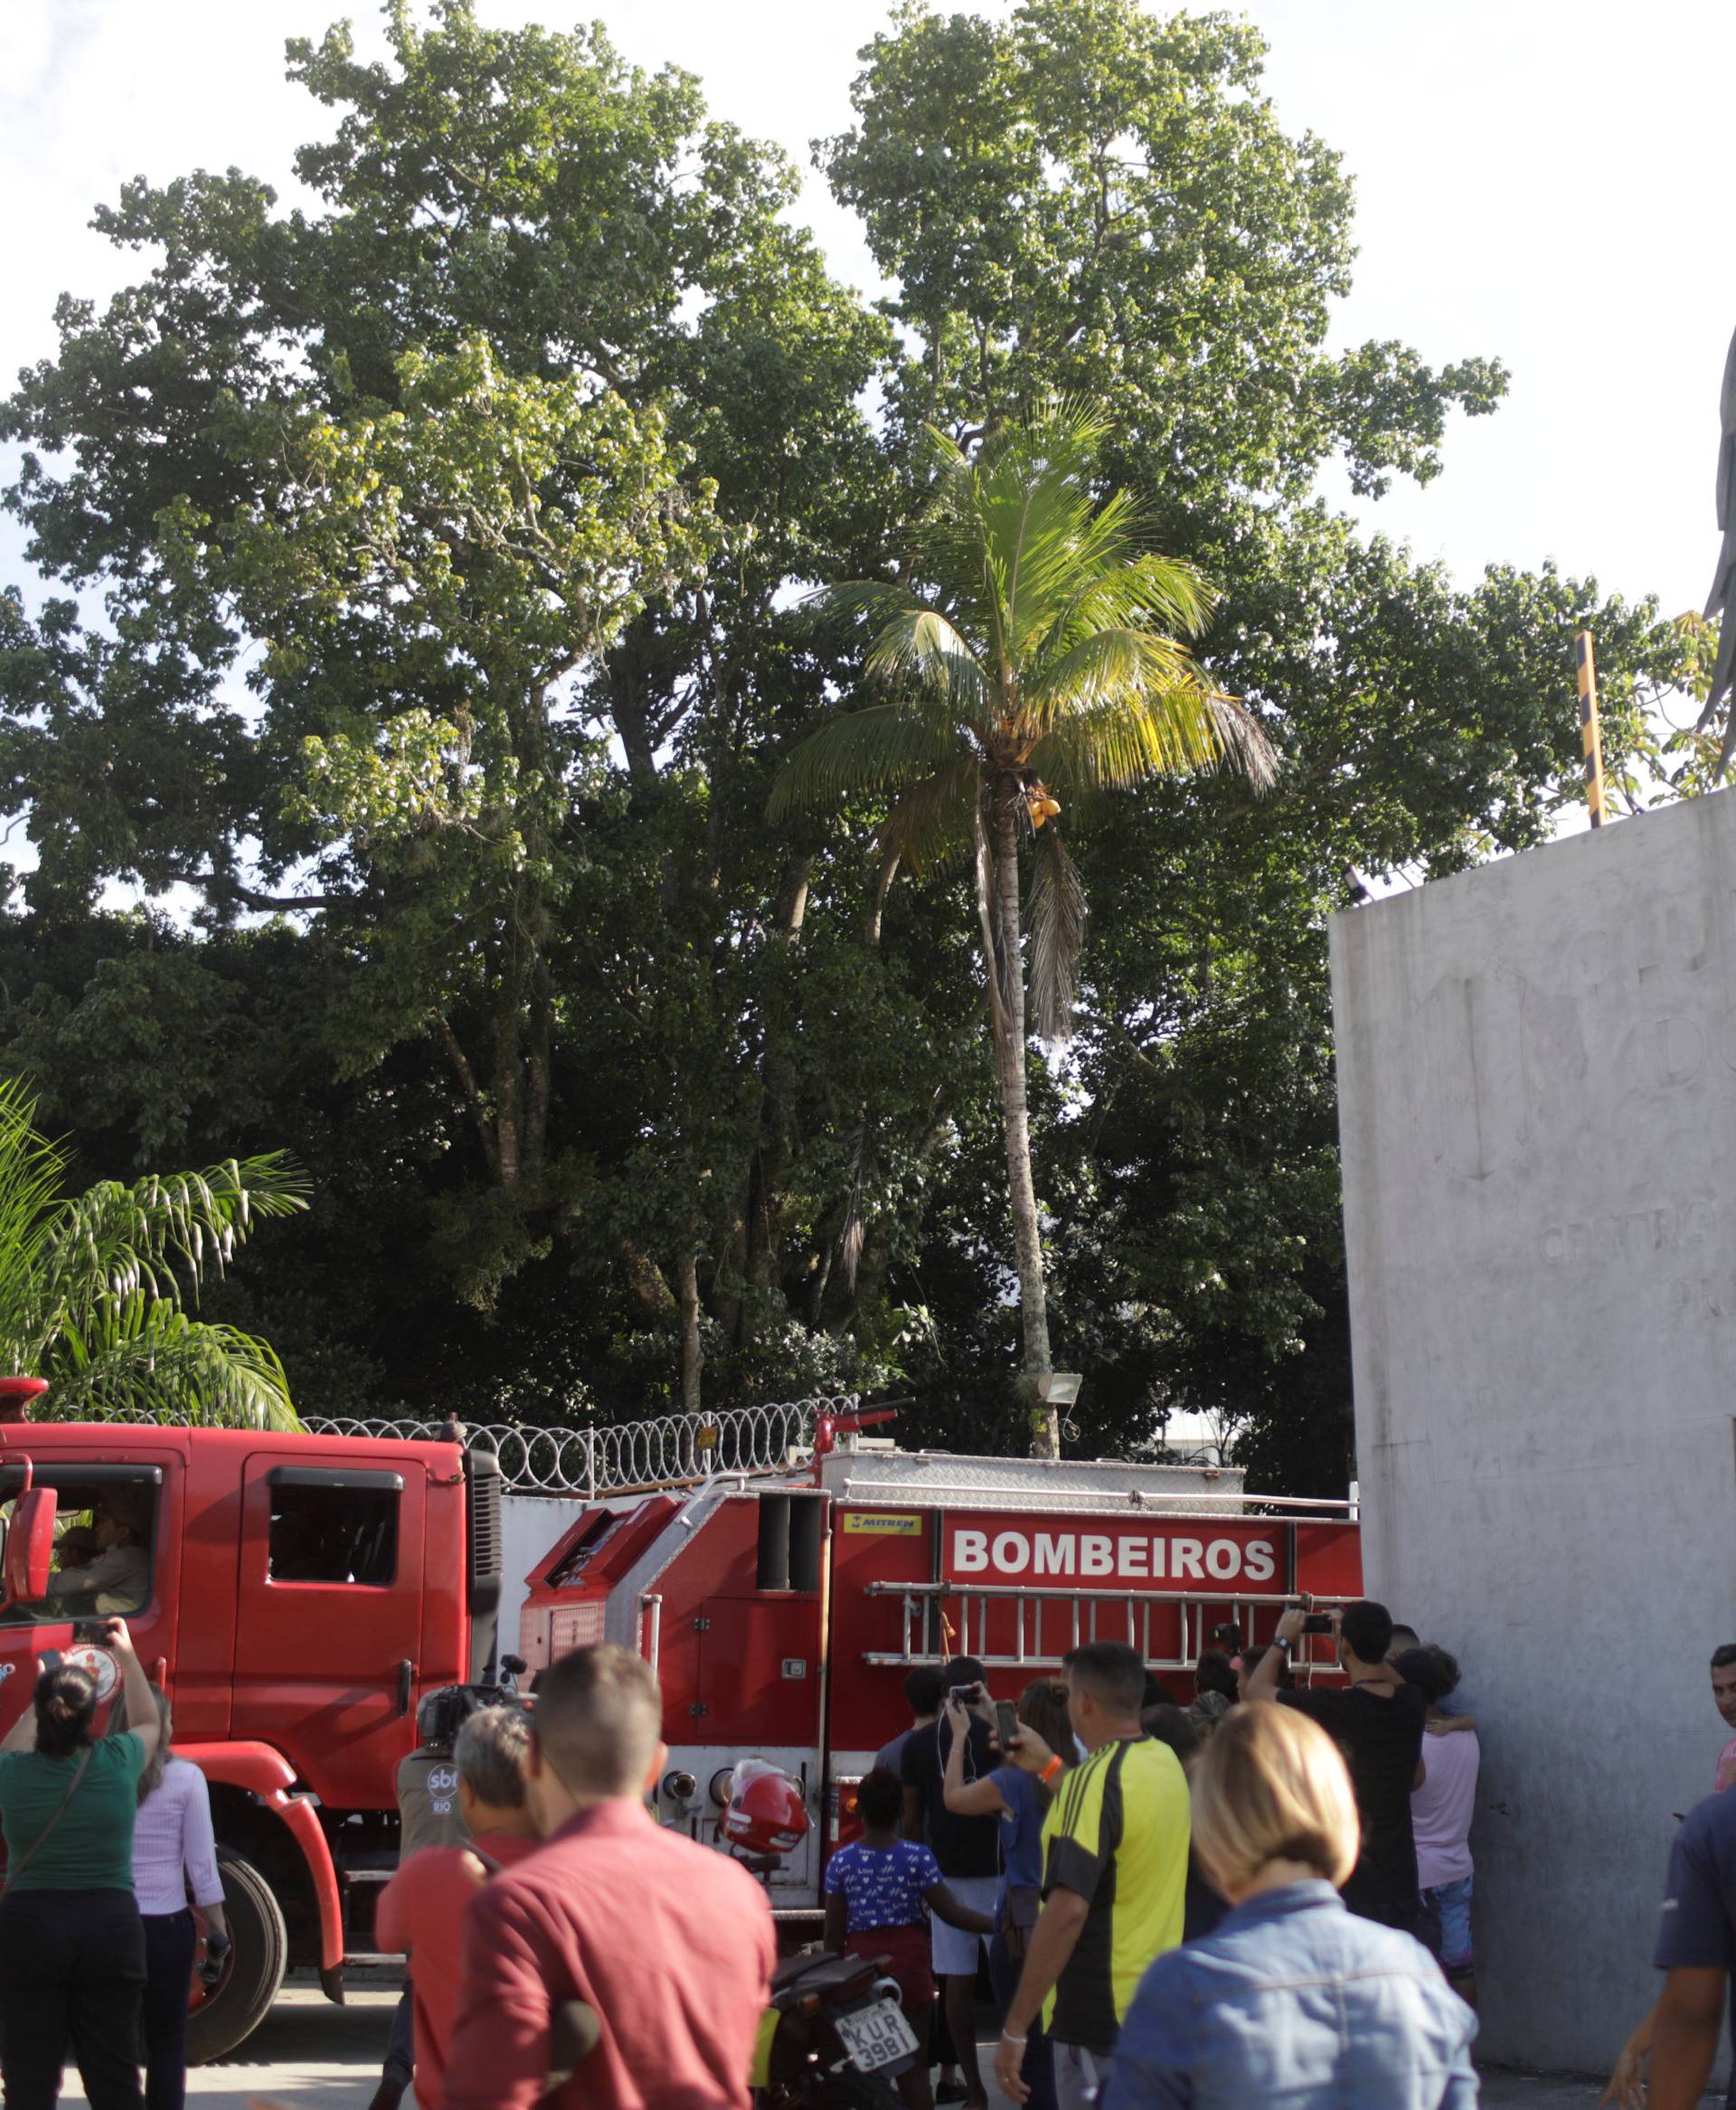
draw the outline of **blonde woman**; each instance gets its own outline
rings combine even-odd
[[[1238,1708],[1211,1738],[1194,1776],[1194,1844],[1208,1878],[1232,1907],[1213,1935],[1161,1955],[1146,1974],[1127,2015],[1102,2101],[1109,2110],[1240,2110],[1250,2103],[1297,2110],[1467,2110],[1478,2098],[1469,2049],[1477,2019],[1449,1989],[1430,1955],[1412,1936],[1350,1914],[1336,1893],[1356,1861],[1360,1830],[1350,1777],[1335,1744],[1314,1721],[1266,1701]]]

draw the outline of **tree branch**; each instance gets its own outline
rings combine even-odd
[[[495,1180],[499,1178],[499,1155],[497,1140],[487,1118],[486,1106],[471,1064],[445,1013],[436,1013],[436,1022],[448,1054],[475,1120],[489,1169]]]
[[[356,897],[350,895],[320,894],[284,897],[270,894],[250,888],[224,874],[176,870],[165,874],[171,883],[184,884],[259,910],[301,911],[354,904]]]

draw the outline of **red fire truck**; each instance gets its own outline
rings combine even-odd
[[[316,1965],[329,1996],[341,2000],[344,1964],[373,1960],[372,1902],[397,1861],[396,1766],[414,1743],[414,1710],[422,1692],[483,1677],[494,1659],[500,1584],[499,1476],[495,1456],[450,1442],[412,1442],[141,1426],[0,1423],[0,1514],[5,1518],[5,1588],[0,1614],[0,1715],[8,1725],[27,1702],[39,1653],[69,1648],[90,1602],[59,1596],[48,1572],[55,1523],[118,1495],[143,1523],[149,1564],[134,1608],[109,1597],[94,1609],[126,1612],[141,1661],[171,1695],[176,1749],[207,1774],[234,1948],[220,1984],[192,2015],[189,2047],[196,2059],[216,2058],[242,2041],[266,2013],[290,1963]]]
[[[776,1905],[796,1917],[817,1908],[820,1864],[876,1747],[907,1723],[900,1685],[906,1667],[969,1649],[1007,1692],[1084,1636],[1130,1638],[1155,1668],[1182,1683],[1212,1624],[1231,1617],[1263,1639],[1292,1588],[1338,1600],[1359,1588],[1357,1531],[1342,1505],[1254,1502],[1231,1469],[978,1458],[900,1451],[858,1434],[876,1416],[820,1416],[796,1461],[769,1445],[748,1471],[706,1472],[731,1451],[715,1427],[687,1430],[680,1455],[605,1499],[542,1499],[550,1554],[532,1573],[520,1650],[535,1667],[570,1647],[604,1637],[640,1647],[661,1674],[671,1757],[656,1799],[661,1818],[715,1842],[724,1777],[740,1757],[761,1756],[802,1781],[813,1821],[804,1848],[770,1878]],[[208,2060],[241,2043],[269,2007],[288,1965],[316,1967],[328,1996],[342,2000],[344,1966],[376,1962],[373,1904],[397,1860],[395,1776],[424,1693],[491,1676],[501,1586],[502,1470],[486,1444],[369,1436],[0,1420],[0,1524],[5,1531],[0,1619],[0,1728],[17,1719],[41,1653],[71,1646],[78,1607],[50,1571],[56,1527],[121,1493],[147,1553],[136,1606],[99,1601],[95,1611],[126,1610],[141,1659],[171,1693],[176,1748],[208,1776],[234,1945],[222,1981],[191,2019],[193,2055]],[[600,1493],[606,1431],[571,1439]]]
[[[789,1917],[818,1912],[821,1862],[849,1821],[854,1789],[879,1747],[910,1722],[901,1684],[910,1667],[969,1653],[984,1662],[994,1691],[1006,1697],[1086,1638],[1127,1640],[1175,1690],[1191,1691],[1191,1672],[1214,1625],[1234,1621],[1248,1643],[1269,1638],[1286,1597],[1302,1589],[1332,1605],[1361,1590],[1359,1532],[1345,1503],[1250,1500],[1231,1468],[995,1458],[834,1446],[823,1422],[812,1465],[777,1479],[720,1476],[683,1495],[666,1492],[585,1509],[533,1576],[521,1619],[520,1651],[534,1671],[573,1646],[606,1639],[639,1648],[660,1673],[669,1762],[657,1795],[661,1819],[717,1842],[731,1766],[747,1753],[763,1757],[804,1784],[813,1820],[807,1841],[769,1876],[776,1905]],[[1325,1640],[1311,1640],[1303,1674],[1335,1675]]]

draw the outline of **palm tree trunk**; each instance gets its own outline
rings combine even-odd
[[[1021,917],[1016,802],[1018,783],[1005,780],[995,787],[995,876],[1002,1002],[1005,1022],[998,1052],[1010,1199],[1020,1289],[1026,1382],[1052,1370],[1044,1276],[1030,1143],[1027,1097],[1024,985],[1020,938]],[[1058,1418],[1053,1408],[1033,1399],[1030,1407],[1033,1455],[1059,1455]]]

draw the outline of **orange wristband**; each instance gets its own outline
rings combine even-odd
[[[1044,1785],[1048,1784],[1063,1770],[1063,1762],[1059,1755],[1052,1755],[1047,1764],[1043,1767],[1038,1776],[1039,1780]]]

